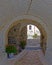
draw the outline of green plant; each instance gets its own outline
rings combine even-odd
[[[25,48],[26,42],[27,41],[20,41],[20,46],[23,50]]]
[[[33,38],[37,38],[38,36],[39,35],[35,34],[34,33]]]
[[[15,53],[13,54],[17,53],[17,50],[15,46],[13,45],[7,45],[5,50],[7,54],[8,52],[8,54],[11,53]]]

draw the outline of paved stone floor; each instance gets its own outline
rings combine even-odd
[[[40,40],[36,39],[31,39],[33,40],[29,39],[27,41],[26,53],[27,52],[20,60],[16,61],[15,65],[41,65],[47,65],[45,61],[45,63],[45,64],[44,63],[44,62],[42,63],[40,59],[41,55],[42,55],[42,51],[41,50],[39,42],[40,44]],[[44,60],[43,58],[42,61],[44,61]],[[38,54],[39,54],[39,55],[38,56]],[[40,57],[39,56],[40,54]]]
[[[26,54],[25,53],[24,57],[17,61],[16,61],[15,65],[43,65],[40,60],[37,54],[38,54],[38,51],[32,50],[28,50]]]
[[[16,59],[9,60],[8,62],[6,63],[6,65],[49,65],[46,63],[45,59],[41,49],[39,43],[37,43],[38,41],[36,40],[35,44],[31,42],[35,41],[35,40],[28,40],[28,42],[29,44],[27,45],[27,47],[25,48],[25,52],[23,53],[23,57],[21,57],[17,60],[17,56]],[[31,43],[32,43],[32,44]],[[30,44],[31,44],[31,45]],[[25,53],[25,54],[24,54]],[[21,55],[20,56],[21,56]]]

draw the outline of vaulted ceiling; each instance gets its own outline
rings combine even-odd
[[[20,15],[31,15],[39,17],[44,20],[44,23],[48,25],[47,26],[51,29],[52,23],[52,0],[0,0],[0,27],[1,27],[5,24],[3,23],[11,22],[9,21]]]

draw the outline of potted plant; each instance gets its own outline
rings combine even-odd
[[[20,41],[20,45],[21,49],[24,49],[26,44],[26,41]]]
[[[9,57],[10,59],[12,53],[12,57],[16,52],[17,54],[17,48],[13,45],[8,44],[6,47],[5,51],[6,51],[8,59]]]

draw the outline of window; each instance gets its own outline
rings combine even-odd
[[[29,30],[33,29],[32,28],[31,24],[29,27]]]

